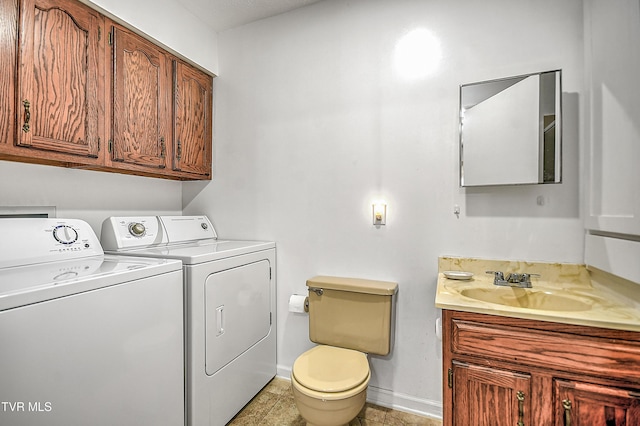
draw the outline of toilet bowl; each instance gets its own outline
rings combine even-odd
[[[307,422],[307,426],[336,426],[348,424],[362,409],[366,401],[366,392],[370,376],[370,372],[367,358],[364,353],[353,350],[323,345],[319,345],[302,354],[295,362],[292,370],[291,377],[294,398],[301,415]]]
[[[308,280],[309,332],[310,340],[319,344],[298,357],[294,363],[291,374],[291,378],[294,400],[302,417],[306,420],[308,426],[340,426],[348,424],[362,409],[366,401],[366,392],[371,374],[367,354],[387,356],[390,352],[393,340],[393,330],[392,321],[394,317],[397,283],[360,279],[319,276]]]

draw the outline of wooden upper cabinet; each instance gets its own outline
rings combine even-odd
[[[187,63],[150,41],[76,0],[0,0],[0,148],[0,159],[83,168],[163,178],[187,180],[211,179],[212,125],[212,77]]]
[[[0,3],[0,75],[3,75],[0,79],[0,108],[3,112],[0,116],[0,153],[5,151],[13,146],[15,131],[15,101],[16,61],[17,53],[16,49],[17,39],[17,24],[18,4],[17,0],[2,0]]]
[[[174,141],[173,169],[202,178],[210,178],[211,173],[212,119],[212,78],[206,74],[190,66],[179,61],[174,61]]]
[[[171,140],[171,62],[164,51],[135,34],[116,25],[113,29],[113,84],[112,143],[111,158],[113,166],[137,170],[153,168],[162,170],[168,166],[167,155],[167,145]]]
[[[22,0],[20,10],[20,29],[17,113],[17,145],[66,155],[52,158],[64,160],[70,156],[98,158],[100,122],[102,115],[98,112],[103,99],[97,72],[102,65],[99,42],[104,18],[97,12],[74,0]]]

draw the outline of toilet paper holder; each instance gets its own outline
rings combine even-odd
[[[307,296],[296,294],[290,295],[289,304],[289,312],[301,314],[309,312],[309,299]]]

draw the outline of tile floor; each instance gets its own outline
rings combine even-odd
[[[293,398],[290,381],[276,377],[237,414],[228,425],[233,426],[304,426],[306,423],[297,410]],[[350,422],[349,426],[442,426],[442,421],[386,408],[367,403],[356,419]]]

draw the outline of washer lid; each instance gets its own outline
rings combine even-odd
[[[126,256],[102,255],[58,262],[48,262],[39,264],[5,268],[0,268],[0,311],[98,289],[130,282],[169,273],[182,272],[182,263],[176,260],[162,259],[136,258]]]
[[[302,385],[310,389],[321,392],[342,392],[355,387],[364,382],[369,375],[369,367],[367,358],[364,353],[352,350],[323,345],[319,345],[309,350],[298,357],[294,363],[292,371],[295,378]]]

